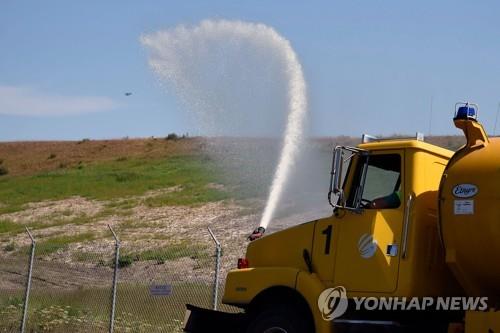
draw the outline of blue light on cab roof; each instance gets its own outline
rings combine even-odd
[[[469,105],[468,102],[457,108],[457,110],[454,119],[458,119],[469,120],[467,119],[477,120],[477,111],[475,106]]]

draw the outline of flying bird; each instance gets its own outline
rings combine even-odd
[[[132,94],[132,92],[127,92],[126,91],[125,96],[131,96]]]

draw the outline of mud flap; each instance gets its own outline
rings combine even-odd
[[[247,316],[243,313],[229,313],[211,310],[197,307],[190,304],[186,304],[186,311],[184,323],[185,323],[184,332],[194,333],[205,332],[232,333],[236,333],[243,332],[248,322]]]

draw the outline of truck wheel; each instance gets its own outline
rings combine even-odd
[[[246,332],[247,333],[310,333],[314,331],[312,320],[304,313],[291,306],[283,305],[277,305],[265,308],[256,315],[250,323]]]

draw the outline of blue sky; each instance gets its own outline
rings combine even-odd
[[[496,1],[354,1],[339,2],[247,1],[44,1],[19,1],[3,0],[0,4],[0,141],[163,136],[171,132],[197,134],[194,126],[175,94],[161,87],[147,64],[147,53],[139,41],[141,34],[172,28],[180,24],[194,25],[204,19],[224,19],[260,22],[273,27],[291,42],[302,63],[308,85],[311,134],[319,136],[336,135],[358,135],[363,132],[378,134],[429,132],[430,104],[433,96],[432,134],[459,134],[451,122],[454,102],[468,99],[480,104],[480,118],[488,131],[492,130],[500,97],[500,3]],[[132,96],[123,96],[126,91],[134,92]]]

